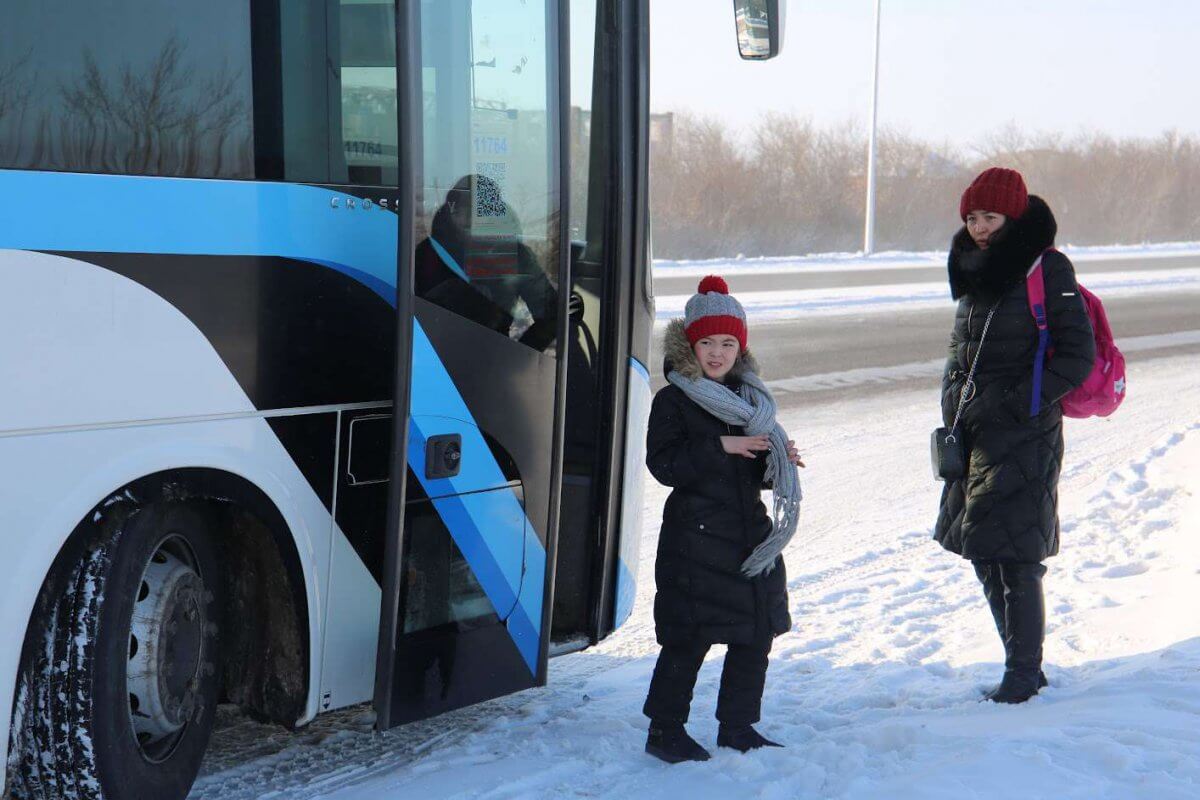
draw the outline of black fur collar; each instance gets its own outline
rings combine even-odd
[[[1053,245],[1057,231],[1056,221],[1046,202],[1036,195],[1030,195],[1028,208],[1022,217],[1008,220],[1002,228],[994,234],[987,250],[981,250],[969,235],[965,226],[958,231],[953,238],[948,260],[949,282],[952,296],[955,300],[964,295],[971,295],[986,302],[991,302],[1001,297],[1023,278],[1040,253]]]

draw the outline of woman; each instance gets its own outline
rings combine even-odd
[[[499,184],[485,175],[471,174],[459,179],[433,217],[429,236],[419,243],[415,251],[415,291],[418,296],[542,352],[555,340],[557,325],[557,292],[531,249],[523,242],[521,225],[514,210],[504,201]],[[490,202],[487,231],[480,230],[474,211],[478,196]],[[523,324],[514,317],[523,303],[529,318]]]
[[[1052,248],[1058,226],[1044,200],[1028,194],[1022,176],[1012,169],[992,168],[980,174],[961,196],[960,215],[966,225],[953,238],[948,264],[951,294],[959,301],[942,384],[942,415],[947,427],[952,426],[973,360],[979,356],[973,387],[967,389],[959,429],[966,456],[966,473],[961,479],[948,482],[943,491],[934,537],[947,549],[973,562],[1006,651],[1003,682],[986,696],[995,702],[1021,703],[1047,685],[1041,667],[1045,619],[1042,587],[1043,561],[1059,551],[1057,491],[1063,453],[1061,398],[1084,381],[1095,357],[1093,334],[1069,259]],[[1033,370],[1039,335],[1028,304],[1025,275],[1042,255],[1051,350],[1042,369],[1040,411],[1033,415]]]
[[[793,444],[775,420],[775,401],[756,373],[757,365],[747,349],[746,313],[720,277],[708,276],[686,306],[684,319],[671,322],[664,337],[665,371],[669,383],[654,397],[648,425],[647,466],[656,479],[673,489],[665,503],[655,568],[656,595],[654,609],[657,639],[662,646],[643,711],[651,719],[645,751],[669,763],[707,759],[710,754],[685,732],[694,684],[707,651],[716,643],[728,644],[717,702],[718,745],[743,752],[775,744],[752,728],[758,720],[772,638],[790,629],[785,571],[780,553],[796,529],[801,496],[796,467],[802,465]],[[759,495],[768,483],[774,490],[774,515],[769,515]]]

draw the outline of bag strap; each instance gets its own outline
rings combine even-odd
[[[1047,319],[1045,281],[1043,266],[1043,256],[1053,248],[1047,248],[1036,260],[1026,275],[1026,285],[1029,307],[1038,330],[1038,345],[1033,368],[1030,416],[1034,417],[1040,413],[1041,399],[1041,388],[1046,354],[1049,344],[1049,332]]]
[[[428,238],[433,248],[443,263],[465,282],[470,283],[471,280],[468,274],[458,262],[440,242],[431,235]]]
[[[958,405],[948,439],[952,441],[954,433],[957,429],[964,408],[967,402],[974,396],[975,388],[973,379],[975,374],[979,359],[991,322],[1000,303],[998,299],[990,309],[988,313],[977,350],[968,373],[967,379],[961,391]]]

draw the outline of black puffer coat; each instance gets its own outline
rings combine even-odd
[[[990,308],[998,303],[977,367],[975,397],[966,405],[960,426],[969,461],[966,478],[945,485],[934,536],[945,548],[972,560],[1034,563],[1058,553],[1057,489],[1064,448],[1059,400],[1087,377],[1095,357],[1093,333],[1070,261],[1058,251],[1047,252],[1043,260],[1048,322],[1053,350],[1043,369],[1040,414],[1031,418],[1033,365],[1037,347],[1037,329],[1028,306],[1025,275],[1040,253],[1053,245],[1057,222],[1042,199],[1030,195],[1028,211],[1019,219],[1009,219],[985,250],[978,249],[964,227],[954,238],[949,258],[949,278],[953,296],[959,300],[942,387],[942,414],[945,425],[950,426]]]
[[[656,394],[650,414],[647,443],[647,464],[655,479],[673,489],[665,504],[655,567],[656,595],[653,609],[659,644],[706,643],[750,644],[790,630],[786,580],[782,556],[768,574],[747,579],[739,568],[751,551],[771,532],[771,522],[761,498],[766,458],[751,459],[723,452],[719,437],[745,435],[741,427],[729,426],[704,410],[672,384]],[[665,349],[667,371],[673,368],[691,378],[703,373],[685,337],[681,321],[668,326]],[[730,375],[731,385],[743,370],[757,371],[748,351],[741,356]]]

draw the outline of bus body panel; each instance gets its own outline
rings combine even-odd
[[[322,656],[320,711],[325,711],[371,700],[373,691],[381,596],[380,585],[373,577],[344,534],[335,526],[336,534],[332,537],[327,602],[326,624],[323,641],[314,639],[314,650],[319,643]]]

